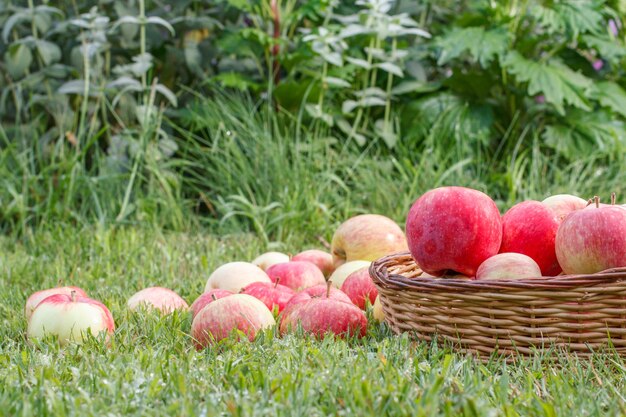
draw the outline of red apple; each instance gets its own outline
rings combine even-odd
[[[525,254],[533,259],[539,266],[543,276],[557,276],[561,271],[555,252],[555,239],[560,223],[553,211],[538,201],[525,201],[514,206],[507,211],[502,218],[502,243],[500,253],[511,252]]]
[[[570,214],[561,224],[556,237],[556,253],[559,263],[566,274],[590,274],[613,268],[626,266],[626,211],[623,207],[610,205],[576,211]]]
[[[282,312],[288,302],[296,293],[295,291],[288,287],[278,283],[280,280],[275,283],[269,283],[259,282],[251,283],[240,292],[253,296],[261,301],[273,312],[276,307],[278,313]]]
[[[368,261],[357,260],[345,263],[339,266],[331,275],[329,279],[337,289],[341,287],[348,276],[354,272],[363,268],[368,268],[372,262]]]
[[[132,296],[127,303],[128,308],[133,311],[143,307],[146,308],[153,308],[165,314],[169,314],[175,310],[187,310],[189,307],[187,303],[175,292],[167,288],[159,287],[150,287],[139,291]]]
[[[490,197],[479,191],[462,187],[441,187],[426,192],[414,203],[409,212],[406,223],[408,245],[413,258],[423,271],[435,276],[443,275],[449,269],[467,276],[474,276],[477,269],[484,260],[498,253],[502,238],[502,228],[500,215],[497,206]]]
[[[289,262],[290,260],[289,256],[283,253],[279,252],[267,252],[254,259],[251,263],[259,267],[265,271],[271,266],[275,264],[280,263]]]
[[[321,250],[315,249],[306,250],[294,256],[290,261],[305,261],[310,262],[317,266],[321,270],[325,277],[327,277],[333,272],[335,268],[333,258],[331,254],[327,252]]]
[[[313,298],[313,299],[300,303],[285,311],[281,317],[280,326],[280,333],[283,334],[296,329],[299,325],[305,332],[321,338],[330,333],[342,337],[349,335],[365,336],[367,329],[367,319],[363,311],[353,304],[335,300],[331,298]]]
[[[215,289],[209,291],[202,294],[194,301],[190,307],[192,313],[192,317],[195,317],[205,306],[218,299],[228,296],[233,295],[231,291],[219,289]]]
[[[100,302],[86,297],[79,296],[74,293],[70,295],[64,294],[51,295],[40,302],[33,312],[28,323],[27,335],[29,339],[39,339],[49,334],[58,337],[59,342],[64,345],[71,341],[82,343],[87,332],[95,336],[103,332],[109,335],[114,332],[115,326],[113,318],[107,307]]]
[[[308,288],[296,294],[290,299],[285,307],[285,311],[295,305],[309,300],[313,298],[330,298],[335,300],[352,304],[351,299],[342,291],[336,288],[331,287],[329,291],[328,284],[322,284]]]
[[[215,289],[223,289],[228,290],[234,293],[238,293],[242,288],[253,282],[271,282],[267,274],[260,268],[252,263],[244,262],[230,262],[219,267],[209,276],[205,288],[205,292]]]
[[[386,255],[407,250],[406,238],[401,228],[392,220],[382,215],[370,214],[365,214],[352,217],[343,223],[334,233],[331,244],[331,251],[336,266],[350,261],[361,260],[373,261]]]
[[[570,212],[583,209],[587,206],[588,202],[585,200],[576,196],[567,194],[560,194],[551,196],[543,200],[542,204],[551,209],[555,214],[559,222],[562,222]]]
[[[476,273],[476,280],[519,279],[541,277],[541,270],[535,261],[528,256],[518,253],[500,253],[489,258],[481,264]]]
[[[276,282],[279,278],[281,284],[290,288],[296,291],[313,286],[325,283],[326,281],[323,274],[319,268],[310,262],[298,261],[292,261],[290,262],[280,263],[272,266],[266,271],[272,282]]]
[[[350,274],[342,284],[341,289],[351,300],[353,304],[364,310],[365,310],[368,301],[373,305],[378,294],[378,291],[369,274],[369,268],[365,267]]]
[[[226,338],[235,330],[242,331],[251,342],[261,330],[274,326],[276,322],[272,314],[263,302],[247,294],[235,294],[214,301],[204,307],[193,319],[191,332],[195,345],[198,350]]]
[[[27,322],[32,314],[32,313],[39,303],[46,298],[52,295],[59,294],[71,295],[73,290],[75,292],[76,296],[87,297],[86,292],[82,289],[78,287],[70,286],[62,287],[54,288],[38,291],[30,295],[26,302],[24,311]]]

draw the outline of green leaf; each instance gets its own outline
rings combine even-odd
[[[3,28],[2,33],[2,38],[5,44],[9,42],[9,36],[14,26],[23,21],[28,21],[29,17],[28,12],[21,11],[12,14],[6,21]]]
[[[600,11],[601,3],[589,1],[569,1],[567,2],[556,2],[550,7],[537,4],[530,9],[530,14],[536,18],[540,25],[544,27],[549,34],[560,35],[566,33],[569,38],[573,39],[577,38],[579,34],[592,33],[599,33],[603,28],[603,17]]]
[[[61,58],[61,51],[59,47],[55,44],[51,42],[43,40],[37,40],[36,45],[37,51],[43,62],[46,66],[59,61]]]
[[[538,62],[526,59],[516,51],[508,53],[502,61],[502,65],[508,72],[516,77],[518,82],[528,82],[528,95],[544,94],[546,102],[553,105],[560,114],[564,114],[564,105],[569,104],[580,109],[591,110],[585,95],[586,90],[591,87],[592,81],[583,75],[571,69],[558,61]]]
[[[606,36],[584,35],[582,38],[585,43],[590,47],[595,49],[601,57],[610,60],[617,60],[625,56],[626,56],[626,48],[620,39],[612,39]]]
[[[609,81],[599,82],[594,84],[589,95],[598,101],[603,106],[609,108],[615,112],[620,114],[626,118],[626,92],[616,83]]]
[[[497,56],[502,56],[508,49],[509,42],[508,33],[504,28],[499,28],[487,30],[481,27],[469,27],[465,28],[457,28],[437,40],[437,45],[442,49],[437,64],[443,65],[459,57],[466,52],[483,67],[487,67],[493,60]]]
[[[159,25],[167,29],[171,34],[173,36],[175,35],[175,31],[171,24],[164,19],[160,17],[156,16],[151,16],[146,19],[147,23]]]
[[[32,62],[32,51],[24,44],[14,44],[5,52],[4,57],[5,63],[7,70],[12,77],[17,79],[24,75]]]

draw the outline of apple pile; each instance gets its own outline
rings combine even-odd
[[[192,317],[191,336],[198,350],[210,346],[234,334],[239,339],[253,340],[263,330],[275,327],[281,335],[297,330],[316,337],[323,337],[330,334],[340,337],[363,337],[367,330],[366,308],[373,306],[373,319],[380,321],[384,316],[376,288],[369,274],[371,261],[393,253],[408,250],[407,241],[400,227],[390,219],[381,215],[365,214],[350,218],[339,227],[333,236],[329,252],[318,249],[309,249],[292,256],[278,252],[269,252],[262,254],[250,262],[236,261],[221,265],[209,275],[203,293],[190,305],[173,290],[162,287],[151,287],[142,289],[131,296],[125,304],[129,312],[152,310],[163,316],[177,311],[190,313]],[[54,335],[62,345],[71,342],[82,343],[88,334],[95,336],[103,335],[103,340],[109,340],[115,329],[112,314],[104,304],[90,298],[81,288],[68,286],[38,291],[28,298],[24,311],[27,322],[27,337],[32,340]]]
[[[494,201],[487,195],[477,190],[462,187],[450,186],[430,190],[417,199],[409,211],[406,222],[406,231],[409,250],[416,263],[423,271],[422,277],[449,277],[480,280],[521,279],[563,274],[592,274],[606,269],[626,266],[626,207],[616,204],[613,194],[611,204],[600,204],[599,198],[587,201],[575,196],[563,194],[549,197],[542,201],[525,201],[517,204],[501,215]]]

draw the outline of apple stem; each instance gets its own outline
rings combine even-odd
[[[212,297],[213,301],[216,301],[217,299],[216,295],[214,293],[212,294],[211,295],[211,299]]]
[[[599,209],[600,201],[600,197],[598,196],[594,196],[594,201],[597,209],[598,207]]]
[[[281,278],[279,277],[277,277],[276,280],[274,287],[275,290],[279,284]]]
[[[74,290],[72,290],[70,294],[71,298],[72,303],[73,302],[76,302],[76,291]]]
[[[616,201],[616,193],[614,192],[612,192],[611,197],[611,205],[615,205]]]
[[[330,293],[332,284],[332,282],[330,279],[328,282],[327,280],[327,285],[326,298],[328,298],[330,297]]]
[[[593,199],[589,198],[591,199],[588,199],[587,204],[588,207],[590,205],[593,204]]]

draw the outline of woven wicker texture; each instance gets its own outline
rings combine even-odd
[[[371,264],[370,273],[378,289],[386,320],[396,333],[409,331],[420,340],[431,341],[433,337],[450,342],[463,351],[486,355],[496,351],[502,354],[528,354],[541,347],[558,347],[583,355],[599,351],[611,344],[620,355],[626,355],[626,268],[614,269],[591,275],[574,275],[517,280],[479,281],[444,278],[438,279],[419,277],[422,272],[408,252],[384,257]]]

